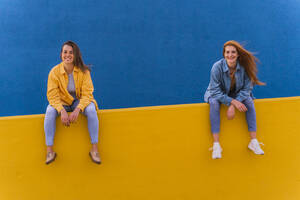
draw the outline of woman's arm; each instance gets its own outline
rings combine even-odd
[[[78,108],[82,111],[84,110],[86,106],[87,106],[91,103],[94,98],[93,97],[93,93],[94,89],[90,74],[90,72],[88,71],[86,71],[83,76],[83,81],[81,90],[81,94],[80,101],[77,107]]]
[[[210,81],[210,89],[211,97],[212,97],[216,99],[222,103],[229,106],[232,100],[232,98],[230,97],[222,90],[221,85],[222,76],[222,72],[220,68],[220,66],[216,65],[215,64],[212,68],[211,72]]]
[[[232,105],[241,112],[245,112],[247,111],[247,107],[241,102],[243,101],[250,96],[251,91],[252,91],[253,86],[246,72],[244,72],[244,81],[243,86],[237,94],[237,96],[236,98],[232,100],[231,105]]]
[[[54,107],[58,112],[59,114],[63,108],[61,98],[60,100],[59,91],[59,81],[55,74],[53,70],[51,71],[50,72],[48,77],[47,92],[47,97],[50,105]]]
[[[60,97],[59,94],[59,81],[53,70],[49,73],[48,80],[47,93],[47,97],[50,105],[54,107],[61,115],[61,120],[63,125],[68,126],[70,125],[70,120],[68,114],[64,108]]]
[[[245,71],[244,74],[244,81],[243,86],[237,94],[236,100],[240,102],[241,102],[248,98],[250,95],[253,88],[253,85],[250,79],[249,78],[248,74]]]

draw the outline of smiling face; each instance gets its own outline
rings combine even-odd
[[[233,46],[228,45],[228,46],[225,47],[224,52],[224,57],[226,60],[228,66],[231,67],[235,67],[237,62],[238,57],[239,55],[236,48]]]
[[[73,49],[72,47],[68,45],[64,45],[62,49],[61,56],[62,61],[66,64],[73,64],[74,58]]]

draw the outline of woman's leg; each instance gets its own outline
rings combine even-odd
[[[219,143],[220,122],[220,104],[218,100],[211,98],[209,98],[210,110],[210,116],[211,130],[213,138],[213,142],[214,141],[212,150],[213,150],[212,154],[212,158],[215,159],[220,158],[223,156],[221,155],[222,149]]]
[[[99,123],[96,109],[94,103],[90,103],[85,109],[83,113],[87,118],[88,122],[88,128],[92,145],[93,145],[93,150],[97,150],[94,148],[97,147],[98,139]]]
[[[213,137],[214,142],[218,142],[219,141],[220,123],[220,104],[218,100],[211,98],[209,98],[210,110],[210,118],[211,130]]]
[[[83,113],[86,117],[87,115],[88,124],[88,128],[91,140],[92,146],[91,150],[89,153],[90,156],[93,162],[100,164],[101,162],[100,156],[98,152],[98,148],[97,143],[98,145],[98,139],[99,123],[96,109],[94,103],[90,103],[85,109]]]
[[[256,113],[254,105],[254,103],[251,97],[248,97],[247,99],[242,102],[247,108],[246,115],[246,119],[248,126],[248,130],[250,134],[251,139],[255,139],[256,137],[256,128],[257,130],[256,123]]]
[[[246,118],[248,126],[248,130],[251,138],[251,140],[248,146],[248,148],[252,150],[255,154],[263,155],[264,153],[264,152],[261,148],[259,143],[256,138],[256,128],[257,130],[256,123],[256,113],[254,105],[254,103],[251,97],[248,97],[247,99],[242,102],[247,107]]]
[[[58,115],[58,113],[55,108],[54,109],[51,105],[47,105],[49,106],[47,107],[44,122],[44,127],[46,142],[47,147],[51,147],[52,149],[54,138],[56,126],[56,119]]]
[[[44,127],[46,142],[47,147],[47,151],[46,164],[48,164],[54,161],[56,156],[56,154],[53,150],[53,144],[56,126],[56,119],[58,115],[58,113],[55,108],[51,107],[53,106],[48,105],[48,108],[47,106],[44,122]]]

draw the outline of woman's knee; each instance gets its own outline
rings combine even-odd
[[[242,102],[243,104],[244,102],[244,104],[247,108],[248,110],[255,109],[254,107],[254,103],[252,98],[250,97],[249,97]]]
[[[211,111],[212,110],[219,110],[220,108],[220,102],[217,100],[213,98],[209,98],[209,103]]]
[[[46,115],[45,113],[46,117],[52,117],[56,118],[58,114],[57,110],[50,105],[48,105],[46,111]]]
[[[97,113],[94,103],[90,103],[85,109],[84,111],[85,115],[97,115]]]

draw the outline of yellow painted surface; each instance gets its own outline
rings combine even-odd
[[[90,199],[113,200],[224,200],[300,200],[300,128],[300,97],[286,98],[256,100],[255,105],[257,113],[258,139],[264,143],[265,156],[259,156],[255,155],[247,149],[249,138],[247,131],[247,126],[243,114],[239,113],[233,121],[226,121],[224,106],[221,112],[221,144],[224,150],[222,159],[212,161],[209,149],[212,142],[208,116],[209,108],[208,104],[197,104],[110,110],[103,110],[99,111],[100,123],[100,149],[103,165],[97,165],[91,162],[88,153],[90,146],[85,117],[80,116],[78,123],[68,128],[63,127],[59,121],[55,141],[55,149],[58,155],[56,161],[49,165],[44,165],[45,153],[43,123],[44,115],[9,117],[0,117],[0,200],[81,200]]]

